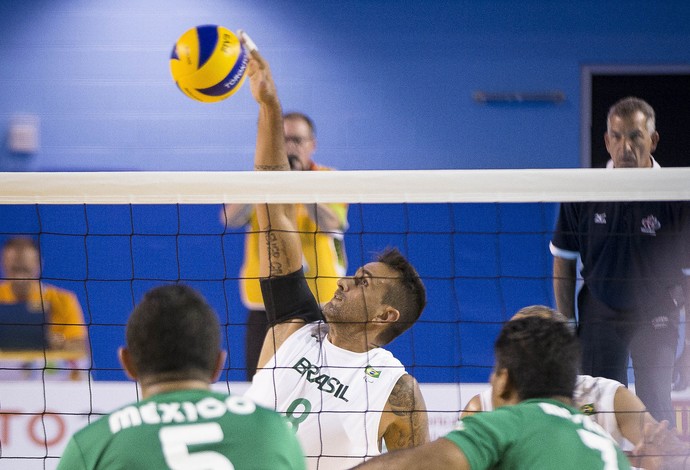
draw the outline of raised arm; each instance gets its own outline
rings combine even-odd
[[[255,171],[290,171],[285,146],[282,113],[281,106],[268,64],[245,33],[240,32],[240,39],[250,52],[251,56],[247,68],[252,93],[259,106],[259,112],[255,158]],[[257,204],[256,210],[259,227],[264,243],[259,249],[260,267],[260,276],[264,278],[269,277],[285,276],[302,269],[302,250],[301,241],[297,229],[294,204]],[[258,363],[258,368],[263,368],[286,339],[305,324],[304,320],[292,319],[275,325],[267,332]]]
[[[259,106],[259,113],[255,157],[255,171],[290,171],[285,146],[281,106],[268,64],[256,49],[252,49],[247,69],[252,93]],[[295,209],[294,204],[258,204],[256,208],[259,227],[264,236],[265,244],[260,251],[260,276],[265,277],[286,275],[302,268],[302,249],[299,235],[296,230]]]

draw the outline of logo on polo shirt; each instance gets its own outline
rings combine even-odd
[[[657,330],[664,329],[669,327],[670,321],[668,317],[666,316],[659,316],[653,319],[652,319],[651,323],[654,329]]]
[[[606,224],[606,213],[600,213],[602,214],[596,213],[594,215],[594,223],[597,224]]]
[[[641,232],[654,236],[656,235],[656,231],[660,229],[661,225],[657,218],[653,215],[649,215],[641,220]]]

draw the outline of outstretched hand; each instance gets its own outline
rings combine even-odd
[[[663,457],[662,459],[665,438],[668,432],[668,421],[663,421],[659,423],[646,423],[644,426],[644,439],[636,445],[630,457],[631,464],[638,468],[643,468],[649,470],[661,470],[663,467]]]
[[[658,423],[645,423],[644,428],[644,437],[642,442],[638,443],[634,449],[630,461],[633,466],[651,470],[656,469],[690,469],[690,449],[687,443],[681,441],[676,432],[668,427],[668,421],[662,421]]]
[[[252,94],[257,102],[260,104],[274,105],[279,103],[277,92],[272,76],[270,68],[267,62],[258,51],[258,49],[246,32],[239,30],[238,34],[240,41],[248,51],[250,55],[246,73],[248,74]]]

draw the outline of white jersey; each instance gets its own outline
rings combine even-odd
[[[614,399],[617,388],[625,386],[619,382],[610,379],[585,375],[578,375],[574,395],[574,405],[607,431],[619,445],[622,450],[632,450],[633,446],[628,440],[623,437],[614,412]],[[483,411],[490,411],[494,409],[491,397],[491,386],[480,394],[481,407]]]
[[[618,443],[622,450],[632,450],[634,446],[629,441],[623,437],[615,415],[614,400],[616,391],[620,387],[625,387],[619,382],[611,379],[600,377],[594,377],[587,375],[578,375],[574,396],[575,406],[605,429],[614,439]]]
[[[261,405],[285,413],[295,426],[310,469],[341,469],[350,468],[370,457],[379,455],[378,430],[383,410],[393,388],[405,371],[404,367],[388,350],[377,348],[361,354],[335,347],[327,338],[328,326],[322,322],[314,322],[303,327],[289,337],[263,369],[259,369],[245,395]]]

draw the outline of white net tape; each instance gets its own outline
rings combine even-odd
[[[136,172],[64,173],[1,173],[0,204],[128,204],[205,203],[318,202],[377,203],[412,202],[534,202],[642,200],[690,200],[690,168],[664,168],[651,171],[624,169],[609,171],[597,169],[463,170],[296,172]]]

